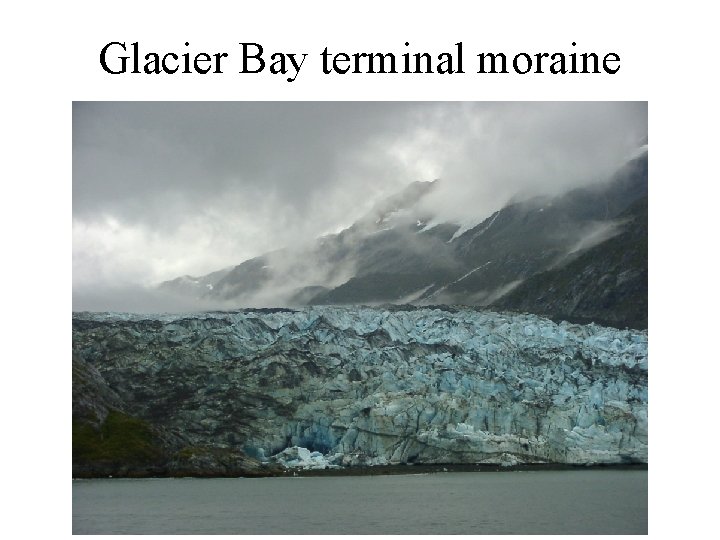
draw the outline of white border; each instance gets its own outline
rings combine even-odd
[[[6,333],[3,462],[6,467],[6,529],[19,536],[71,534],[69,414],[70,401],[69,334],[71,248],[71,101],[81,100],[648,100],[650,105],[651,176],[650,219],[651,469],[650,480],[650,535],[706,536],[714,507],[705,487],[714,487],[714,413],[715,349],[707,337],[714,336],[717,274],[716,249],[717,166],[709,160],[714,157],[717,89],[711,78],[717,67],[714,16],[704,3],[691,1],[662,8],[653,2],[491,2],[386,2],[275,2],[268,4],[233,2],[124,2],[120,4],[37,2],[4,6],[2,41],[4,152],[2,229],[5,251],[2,278],[9,300],[3,312]],[[309,64],[294,84],[268,77],[224,76],[210,80],[199,77],[110,77],[100,70],[97,59],[100,47],[111,40],[128,40],[165,48],[189,39],[205,48],[222,50],[239,41],[259,41],[270,49],[319,53],[326,45],[349,51],[396,49],[406,40],[432,52],[444,49],[461,39],[467,49],[490,47],[510,52],[563,50],[571,39],[590,49],[619,52],[623,65],[618,75],[566,76],[394,76],[324,77]]]

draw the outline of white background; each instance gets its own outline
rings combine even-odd
[[[711,345],[717,333],[717,168],[714,162],[717,143],[717,43],[713,37],[717,18],[704,3],[686,1],[674,6],[652,2],[406,2],[376,2],[121,2],[29,3],[3,7],[2,20],[2,219],[3,347],[3,438],[4,530],[15,536],[67,536],[71,533],[70,434],[71,189],[71,102],[89,100],[649,100],[650,178],[650,501],[651,536],[710,536],[716,511],[716,348]],[[259,42],[270,52],[310,53],[296,81],[288,84],[283,76],[237,74],[227,69],[223,75],[108,75],[99,66],[99,50],[110,41],[140,42],[144,52],[183,51],[186,40],[194,51],[232,53],[227,66],[238,66],[239,42]],[[444,52],[462,40],[466,53],[465,75],[322,75],[319,53],[327,46],[338,52],[402,52],[407,40],[415,51]],[[617,75],[476,75],[471,62],[475,52],[569,52],[572,40],[580,51],[617,52],[622,59]]]

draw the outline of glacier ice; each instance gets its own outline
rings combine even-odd
[[[452,307],[311,307],[295,310],[288,309],[151,315],[77,313],[73,314],[73,352],[96,369],[131,412],[184,437],[191,444],[239,448],[289,467],[317,468],[398,463],[608,463],[647,462],[647,332],[554,322],[537,316]]]
[[[271,457],[269,461],[278,463],[287,468],[319,469],[340,468],[334,462],[335,455],[329,458],[317,451],[311,451],[303,447],[294,446],[286,449]]]

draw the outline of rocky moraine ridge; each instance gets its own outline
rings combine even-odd
[[[647,463],[647,332],[554,322],[534,315],[496,313],[473,308],[396,306],[391,308],[311,307],[295,310],[249,310],[181,315],[73,314],[73,475],[227,475],[280,474],[285,467],[345,467],[388,464],[495,463],[499,464],[538,463],[594,464]]]

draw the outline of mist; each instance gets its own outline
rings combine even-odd
[[[420,199],[416,213],[429,216],[432,224],[455,223],[466,231],[515,198],[558,194],[571,188],[605,181],[619,166],[636,153],[647,133],[647,104],[615,102],[503,103],[380,102],[360,103],[242,103],[75,103],[73,107],[73,310],[177,311],[233,307],[219,302],[193,303],[156,291],[156,284],[184,275],[199,276],[268,253],[270,281],[247,303],[260,306],[286,303],[302,284],[340,285],[355,273],[357,261],[351,259],[340,269],[319,257],[307,257],[307,249],[320,237],[339,233],[369,214],[377,204],[413,182],[440,179],[432,191]]]

